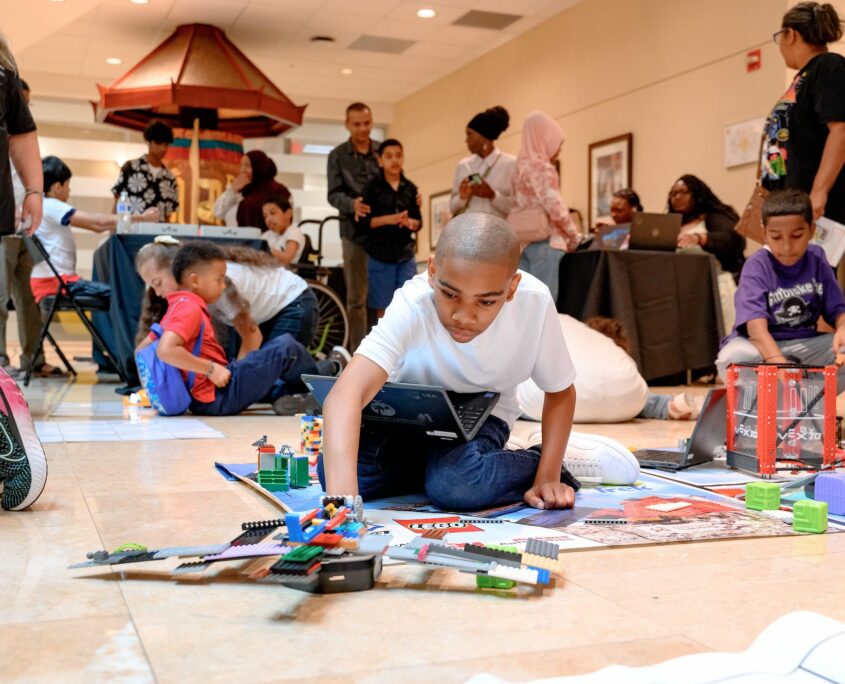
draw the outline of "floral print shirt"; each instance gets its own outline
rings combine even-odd
[[[127,162],[122,166],[117,182],[112,189],[113,196],[119,197],[122,192],[126,191],[128,197],[131,214],[140,214],[149,208],[156,207],[160,210],[160,221],[166,221],[170,215],[178,209],[179,203],[175,176],[165,167],[160,167],[155,172],[148,161],[147,154],[141,157]]]

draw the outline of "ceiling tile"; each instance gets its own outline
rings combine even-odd
[[[168,23],[185,24],[202,23],[211,24],[225,30],[231,26],[243,10],[243,3],[220,0],[176,0],[167,17]]]
[[[456,26],[447,26],[439,29],[436,38],[436,42],[446,44],[471,47],[478,46],[482,46],[489,43],[492,39],[501,33],[501,32],[484,29]]]
[[[328,0],[322,5],[321,12],[348,14],[354,14],[378,18],[384,18],[401,4],[402,0]]]

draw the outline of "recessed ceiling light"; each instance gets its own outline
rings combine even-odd
[[[122,60],[120,58],[114,57],[109,57],[105,60],[107,64],[114,65],[118,65],[122,64]]]
[[[130,0],[131,3],[135,4],[144,5],[149,3],[149,0]]]
[[[420,18],[426,19],[435,18],[436,14],[435,10],[428,8],[424,8],[417,11],[417,16]]]
[[[349,68],[344,68],[340,70],[340,73],[344,75],[351,75],[353,74],[353,70]]]
[[[63,0],[51,0],[51,2],[56,2],[56,3],[65,1]]]

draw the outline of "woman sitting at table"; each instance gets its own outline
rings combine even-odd
[[[715,256],[724,271],[732,274],[737,281],[744,262],[745,239],[734,230],[739,217],[733,208],[723,203],[703,181],[692,175],[683,175],[673,185],[668,195],[667,212],[682,214],[682,226],[678,239],[678,248],[699,247]]]
[[[214,215],[218,218],[224,220],[227,226],[257,227],[263,232],[268,229],[263,216],[262,207],[267,197],[278,196],[289,201],[291,194],[287,187],[275,180],[277,168],[274,162],[262,151],[254,150],[245,154],[242,158],[240,172],[225,191],[218,198],[215,204]]]
[[[269,254],[245,247],[229,246],[223,248],[226,255],[226,291],[209,309],[213,319],[235,328],[241,338],[238,359],[286,332],[307,347],[313,340],[317,324],[316,297],[302,278],[283,267]],[[161,320],[167,309],[167,295],[180,289],[171,271],[173,259],[180,246],[179,241],[169,236],[159,236],[155,241],[144,246],[136,255],[136,269],[147,286],[143,304],[136,343],[140,343],[146,338],[152,324]]]

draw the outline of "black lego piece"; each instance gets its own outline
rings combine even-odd
[[[284,525],[284,520],[278,519],[264,521],[246,522],[241,525],[243,532],[231,542],[231,546],[239,546],[259,543],[280,527]]]
[[[514,552],[491,548],[484,546],[469,544],[464,544],[464,551],[486,557],[502,564],[517,567],[521,565],[522,561],[522,554],[518,552]]]

